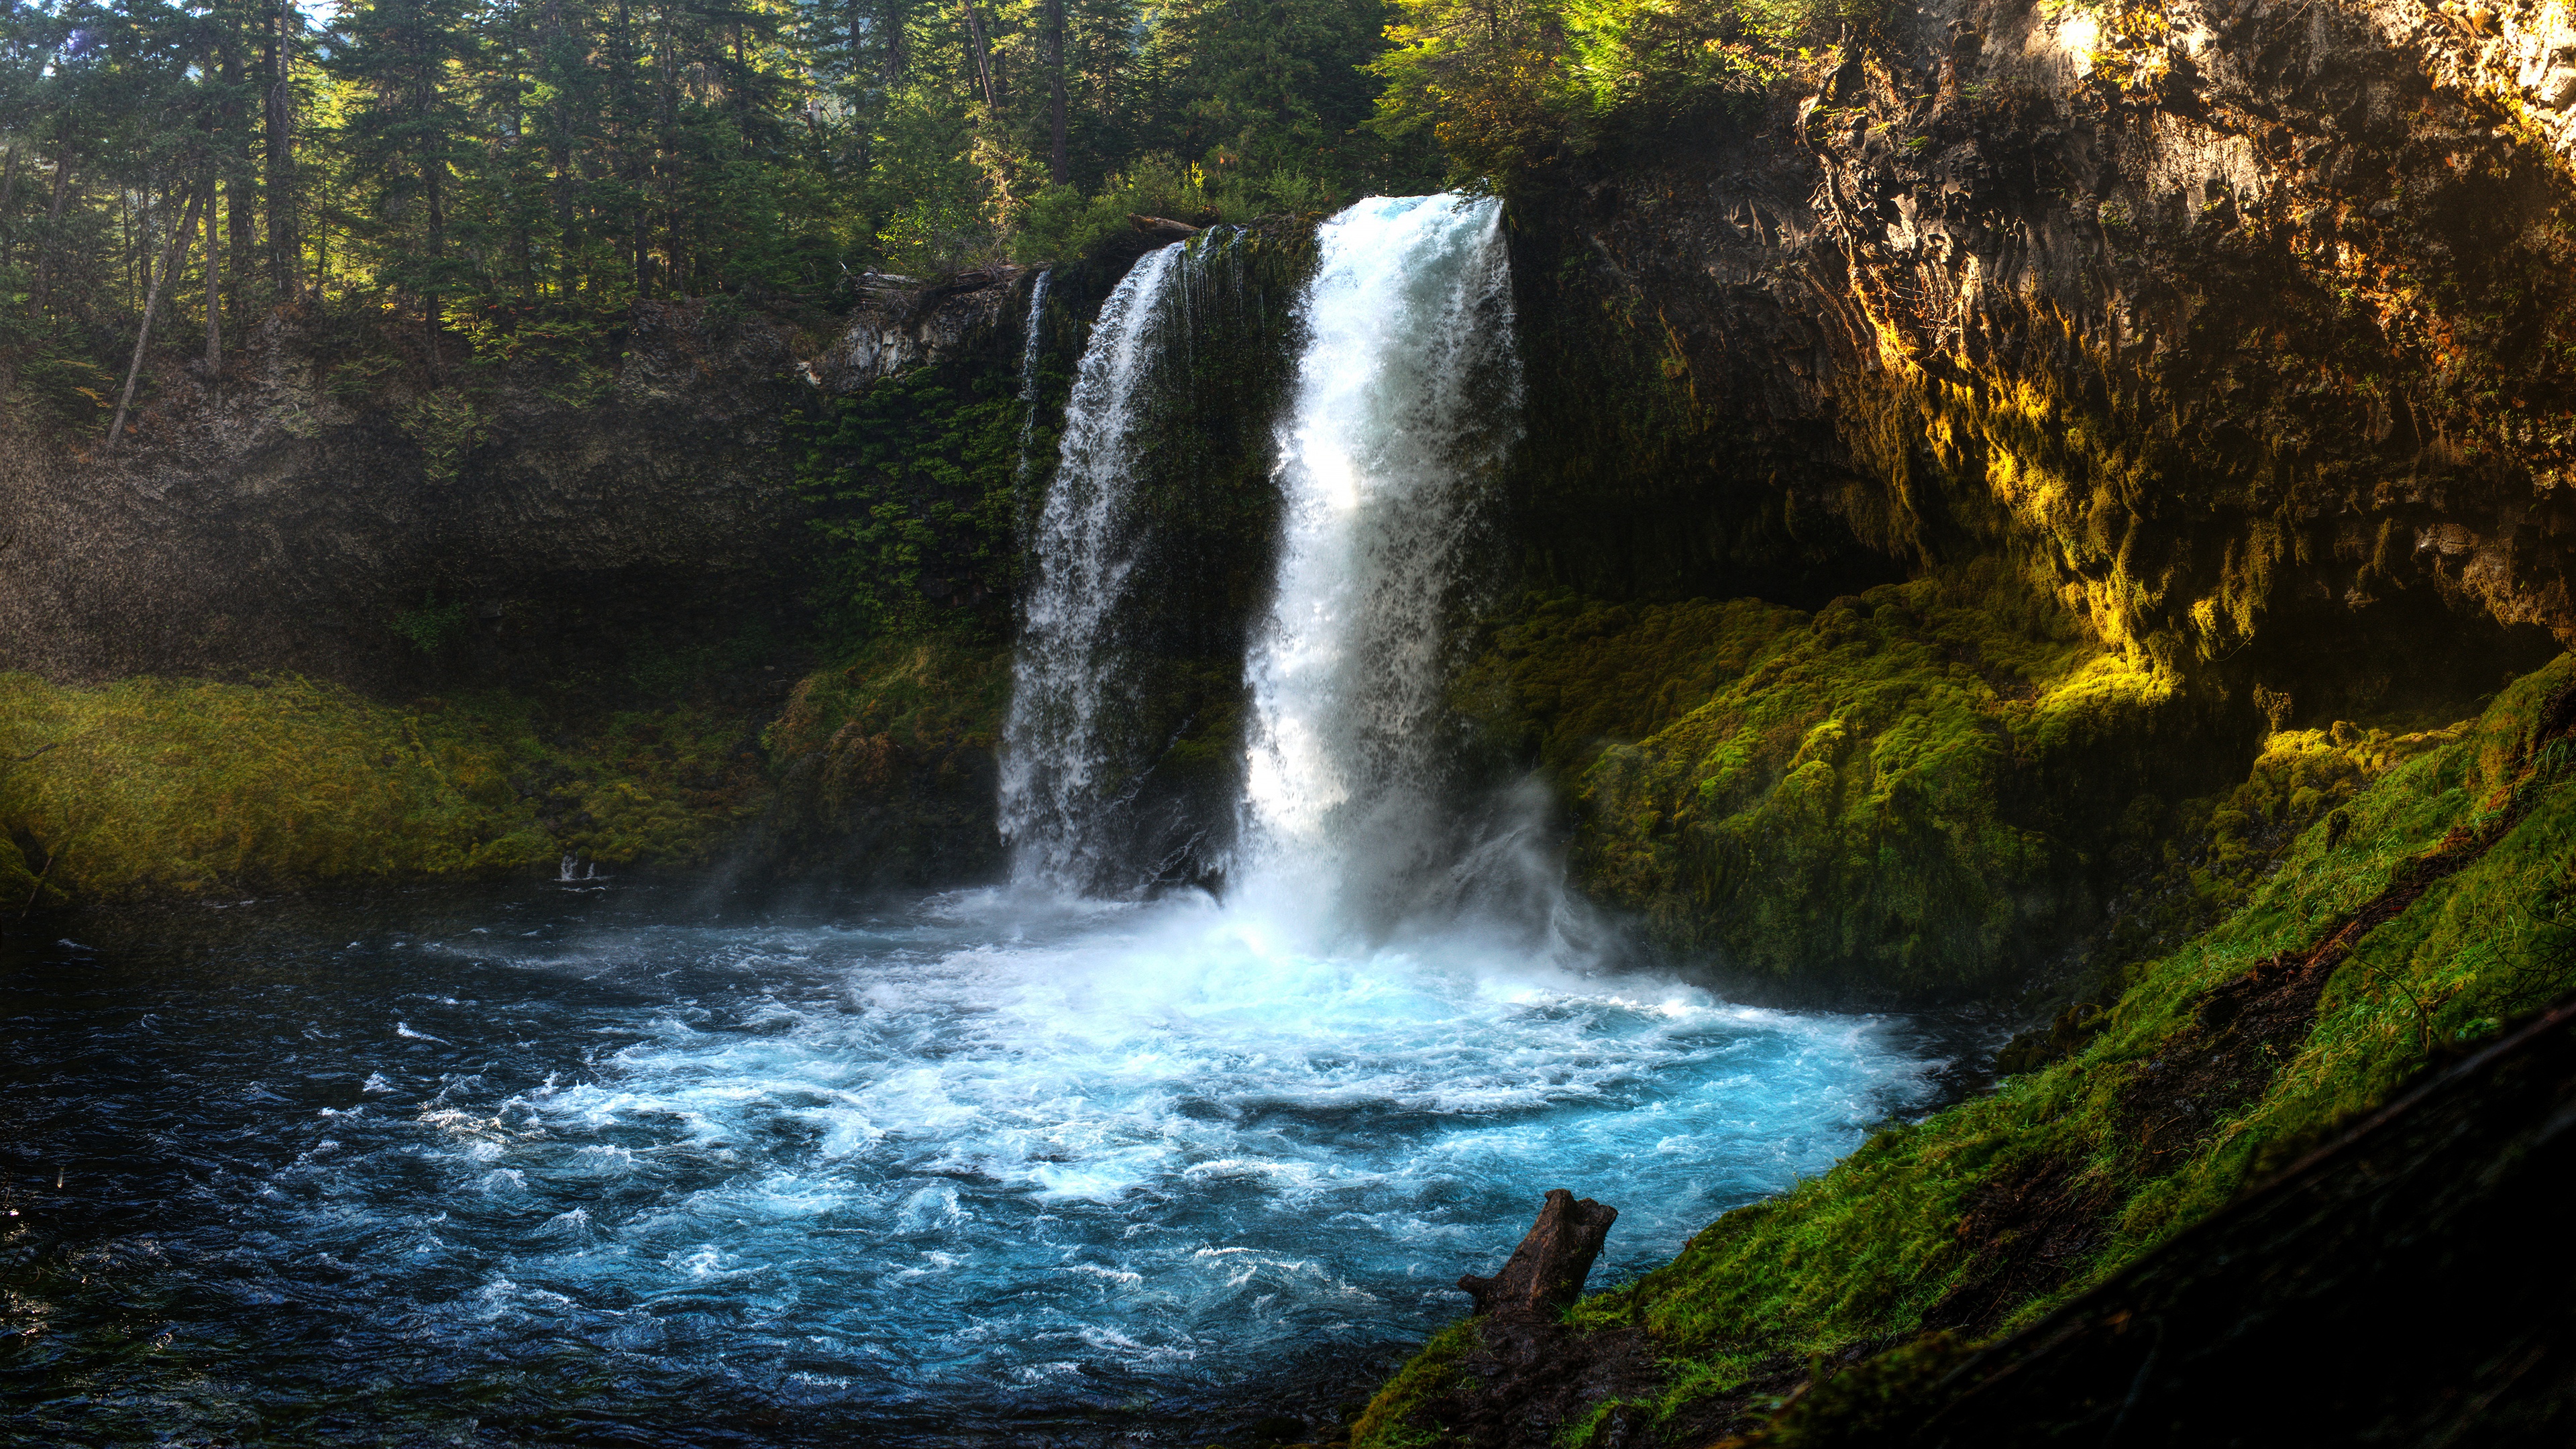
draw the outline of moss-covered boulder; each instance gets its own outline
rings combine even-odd
[[[1837,600],[1812,616],[1751,600],[1620,606],[1549,594],[1498,630],[1464,683],[1462,699],[1493,736],[1567,782],[1579,799],[1573,870],[1596,899],[1639,913],[1661,940],[1780,990],[1939,996],[1991,988],[2026,972],[2035,957],[2091,923],[2104,890],[2103,868],[2120,841],[2162,821],[2164,800],[2207,786],[2213,756],[2191,750],[2198,719],[2172,676],[2100,642],[2078,620],[2001,568],[1981,563]]]

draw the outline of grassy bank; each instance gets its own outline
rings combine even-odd
[[[703,862],[767,805],[770,785],[750,720],[711,707],[601,713],[570,722],[521,697],[483,693],[389,704],[299,677],[241,683],[139,678],[99,687],[61,687],[27,675],[0,675],[0,909],[158,894],[189,895],[373,880],[474,877],[551,866],[568,853],[607,864]]]
[[[1643,1332],[1669,1368],[1662,1391],[1631,1406],[1637,1418],[1669,1426],[1758,1421],[1779,1384],[1931,1334],[1970,1341],[2025,1323],[2199,1221],[2417,1073],[2576,983],[2576,745],[2576,664],[2564,657],[2501,692],[2478,718],[2455,729],[2401,738],[2344,728],[2275,738],[2245,786],[2202,804],[2206,825],[2177,888],[2226,907],[2219,923],[2128,968],[2115,1002],[2051,1060],[1921,1124],[1882,1131],[1828,1174],[1712,1223],[1661,1270],[1580,1304],[1569,1320],[1580,1335]],[[1466,1340],[1449,1334],[1384,1390],[1353,1438],[1358,1447],[1448,1443],[1442,1416],[1456,1401]],[[1791,1443],[1798,1418],[1872,1412],[1873,1384],[1902,1386],[1903,1347],[1849,1393],[1812,1395],[1778,1432]],[[2257,816],[2272,809],[2307,822],[2270,852]]]

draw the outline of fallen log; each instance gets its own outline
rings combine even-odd
[[[1575,1302],[1617,1216],[1617,1209],[1587,1198],[1578,1201],[1568,1189],[1550,1189],[1534,1225],[1499,1272],[1491,1277],[1463,1276],[1457,1285],[1474,1299],[1477,1314],[1499,1321],[1549,1322]]]

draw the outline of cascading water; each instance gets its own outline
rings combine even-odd
[[[1443,774],[1438,752],[1449,660],[1442,644],[1465,577],[1487,480],[1516,437],[1520,383],[1498,202],[1438,196],[1363,201],[1320,228],[1318,269],[1301,313],[1308,333],[1290,413],[1281,427],[1279,476],[1287,501],[1276,596],[1246,662],[1256,708],[1236,884],[1244,897],[1361,925],[1382,926],[1448,864],[1461,843],[1442,824]]]
[[[1890,1113],[1927,1101],[1925,1048],[1890,1021],[1742,1009],[1686,985],[1533,952],[1477,911],[1431,912],[1388,932],[1377,917],[1512,848],[1444,826],[1440,639],[1474,575],[1479,495],[1514,426],[1508,291],[1490,202],[1365,201],[1324,228],[1276,475],[1287,496],[1274,599],[1249,650],[1251,777],[1229,896],[1085,899],[1137,751],[1115,742],[1133,646],[1124,628],[1156,568],[1148,380],[1187,341],[1189,260],[1170,248],[1137,262],[1091,332],[1043,520],[1003,794],[1020,883],[798,916],[720,919],[639,877],[461,894],[226,903],[152,922],[125,944],[0,942],[14,1030],[0,1037],[0,1077],[28,1106],[0,1143],[9,1260],[0,1268],[0,1440],[329,1444],[607,1440],[641,1445],[1106,1442],[1190,1446],[1361,1388],[1467,1303],[1446,1285],[1502,1261],[1548,1186],[1571,1186],[1622,1208],[1595,1283],[1642,1272],[1720,1213],[1820,1170]]]
[[[1092,840],[1099,810],[1118,783],[1109,766],[1104,727],[1124,682],[1118,669],[1116,621],[1137,559],[1138,536],[1131,519],[1134,437],[1143,383],[1155,365],[1176,280],[1184,273],[1184,246],[1175,242],[1140,259],[1108,296],[1079,365],[1067,412],[1059,463],[1035,528],[1034,573],[1015,661],[1014,692],[1004,728],[999,816],[1016,880],[1039,888],[1080,891],[1094,885],[1099,871]]]
[[[1025,486],[1030,472],[1032,438],[1037,424],[1040,384],[1038,363],[1042,355],[1044,309],[1053,270],[1041,270],[1032,282],[1030,300],[1024,324],[1019,397],[1023,415],[1019,438],[1019,452],[1014,471],[1015,479]]]

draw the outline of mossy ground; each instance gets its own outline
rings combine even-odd
[[[766,803],[767,781],[757,745],[741,715],[703,707],[604,713],[567,723],[520,696],[479,692],[390,704],[297,676],[230,683],[140,677],[100,687],[65,687],[17,673],[0,678],[0,908],[159,894],[197,894],[392,878],[470,877],[552,865],[567,853],[604,863],[703,861]]]
[[[2134,966],[2101,1030],[2078,1052],[1915,1125],[1885,1129],[1828,1174],[1716,1221],[1661,1270],[1581,1304],[1570,1319],[1578,1331],[1643,1325],[1673,1365],[1657,1417],[1738,1388],[1782,1361],[1822,1364],[1898,1342],[1904,1363],[1856,1380],[1848,1415],[1904,1390],[1907,1363],[1936,1372],[1952,1341],[2025,1323],[2154,1248],[2387,1096],[2413,1073],[2576,983],[2576,741],[2560,733],[2576,661],[2565,657],[2503,691],[2475,722],[2409,740],[2345,729],[2277,737],[2247,784],[2210,809],[2199,870],[2237,880],[2237,903],[2216,926]],[[2248,1052],[2223,1010],[2303,960],[2325,973],[2288,1031]],[[1354,1446],[1429,1443],[1409,1410],[1446,1386],[1441,1355],[1428,1353],[1373,1404]],[[2190,1121],[2161,1090],[2172,1065],[2232,1053],[2255,1064],[2243,1090]],[[2274,855],[2261,853],[2251,805],[2310,821]]]

